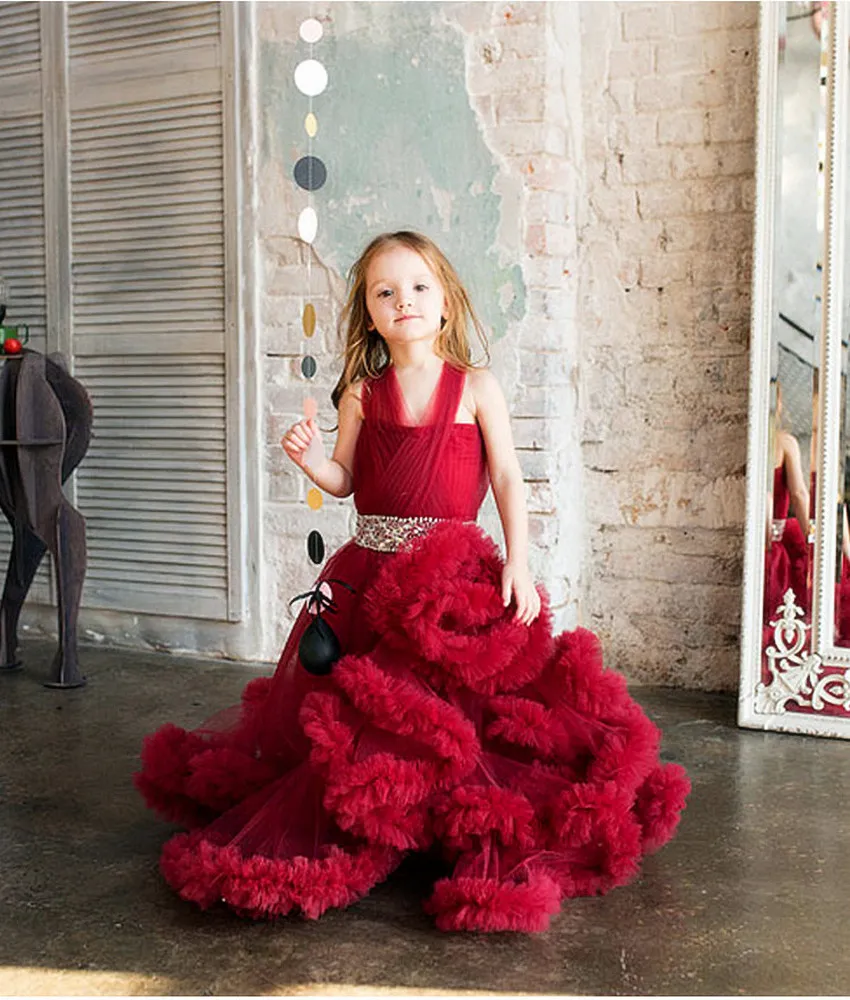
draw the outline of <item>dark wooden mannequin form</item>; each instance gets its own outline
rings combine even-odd
[[[0,508],[12,526],[13,542],[0,608],[0,670],[21,667],[17,654],[17,629],[20,612],[44,553],[49,550],[55,560],[58,598],[59,643],[47,687],[76,687],[86,684],[77,661],[77,620],[86,565],[85,520],[63,495],[62,485],[85,455],[91,438],[92,410],[87,392],[68,372],[61,355],[45,356],[27,349],[21,355],[7,359],[0,375]]]

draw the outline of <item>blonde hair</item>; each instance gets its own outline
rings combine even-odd
[[[423,258],[442,285],[446,299],[446,314],[435,344],[435,353],[444,360],[465,370],[474,369],[468,331],[471,324],[484,351],[484,363],[489,364],[489,350],[485,331],[473,308],[467,292],[450,262],[434,242],[422,234],[405,230],[380,235],[372,240],[351,268],[348,278],[348,293],[339,321],[339,333],[344,345],[343,355],[344,365],[342,374],[332,394],[333,405],[337,408],[344,393],[351,384],[361,379],[378,377],[389,366],[390,356],[386,343],[376,329],[369,329],[370,319],[366,304],[366,279],[369,266],[378,255],[394,246],[403,246],[417,253]]]

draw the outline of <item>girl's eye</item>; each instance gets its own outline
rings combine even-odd
[[[427,290],[428,285],[421,284],[419,284],[415,286],[415,290],[418,291],[423,291]]]
[[[385,290],[381,290],[378,294],[379,299],[380,298],[389,296],[391,294],[390,290],[386,289],[383,289]]]

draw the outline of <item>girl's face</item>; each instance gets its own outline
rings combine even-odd
[[[416,252],[403,245],[394,245],[372,259],[366,271],[366,304],[372,325],[388,344],[404,344],[419,340],[433,339],[439,333],[446,306],[444,289],[426,261]]]

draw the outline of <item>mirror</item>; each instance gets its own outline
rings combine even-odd
[[[768,464],[768,525],[764,557],[763,645],[767,648],[773,640],[771,624],[780,614],[788,589],[804,618],[811,613],[811,577],[817,442],[815,402],[817,395],[819,333],[822,319],[823,169],[823,143],[825,111],[825,78],[821,71],[824,31],[814,29],[810,4],[802,11],[796,11],[797,4],[782,4],[778,23],[777,72],[776,198],[773,211],[777,229],[773,262],[775,277],[773,318],[770,331],[771,385],[769,432],[773,459]]]
[[[761,5],[757,185],[751,352],[747,515],[739,723],[745,726],[850,738],[850,400],[848,391],[850,307],[844,281],[849,173],[846,144],[850,103],[848,61],[849,12],[843,3],[768,2]]]

